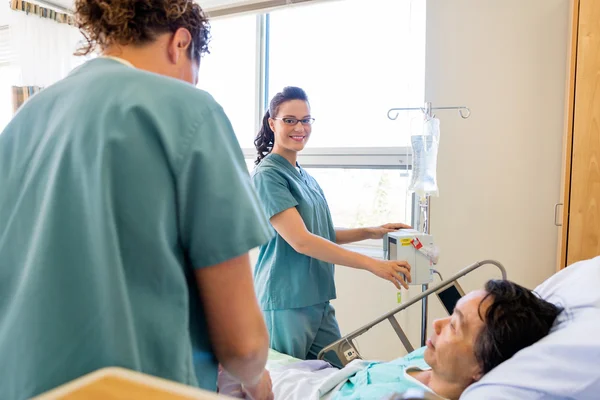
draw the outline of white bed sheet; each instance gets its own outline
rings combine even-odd
[[[272,379],[275,399],[280,400],[324,400],[332,398],[346,381],[357,372],[366,368],[369,363],[368,361],[355,360],[340,370],[323,361],[305,361],[277,368],[270,371]]]

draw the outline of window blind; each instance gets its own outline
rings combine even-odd
[[[11,49],[10,43],[9,26],[0,26],[0,65],[6,65],[10,63],[14,60],[14,56]]]

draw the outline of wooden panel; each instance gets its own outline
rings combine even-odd
[[[105,368],[82,377],[35,398],[33,400],[163,400],[224,400],[230,398],[225,396],[217,396],[216,394],[174,382],[121,368]]]
[[[580,0],[575,103],[570,206],[568,233],[567,264],[600,255],[600,105],[600,0]]]
[[[566,91],[567,95],[565,125],[565,134],[563,140],[563,154],[562,177],[561,187],[562,189],[562,223],[559,229],[559,243],[557,259],[557,270],[567,267],[567,244],[569,217],[569,209],[571,174],[574,111],[575,83],[579,19],[579,0],[572,0],[571,22],[572,21],[570,48],[569,51],[570,56],[568,68],[569,73]]]

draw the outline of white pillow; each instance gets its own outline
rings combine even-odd
[[[482,380],[468,388],[461,396],[461,400],[496,400],[503,399],[542,400],[558,399],[595,400],[600,399],[600,318],[600,257],[574,264],[554,275],[540,285],[535,290],[541,297],[564,308],[548,336],[531,346],[522,350],[487,374]]]
[[[558,305],[565,305],[572,311],[583,308],[600,308],[600,256],[592,259],[575,263],[555,274],[538,286],[534,291],[544,299]]]

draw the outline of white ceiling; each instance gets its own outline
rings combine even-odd
[[[216,9],[225,9],[234,6],[238,7],[250,4],[258,4],[265,3],[263,4],[273,3],[273,1],[265,0],[194,0],[206,11],[210,12]],[[47,7],[52,8],[53,5],[56,6],[58,11],[73,10],[75,0],[27,0],[29,1],[40,4]],[[286,3],[299,3],[313,0],[286,0]],[[0,2],[6,4],[9,2],[2,0]],[[0,14],[0,21],[2,21],[2,17]]]
[[[245,3],[252,2],[252,1],[229,0],[228,0],[197,0],[197,1],[203,9],[209,9],[211,8],[227,6],[235,4]]]
[[[62,8],[69,9],[69,10],[74,8],[74,1],[72,0],[48,0],[47,2],[49,5],[52,4]]]
[[[8,17],[9,9],[8,2],[0,2],[0,26],[7,25],[8,23]]]
[[[235,4],[239,5],[246,3],[251,3],[257,0],[197,0],[204,10],[208,10],[212,8],[227,6]],[[39,3],[48,7],[55,6],[62,9],[72,10],[74,7],[74,0],[43,0],[39,1],[33,0],[30,2]],[[10,9],[8,1],[0,1],[0,26],[8,24],[8,15]]]
[[[246,3],[250,3],[254,1],[250,0],[197,0],[203,9],[211,9],[211,8],[227,6],[235,4]],[[73,9],[74,5],[74,0],[47,0],[48,3],[51,3],[59,7],[67,9]],[[35,0],[32,1],[35,2]]]

